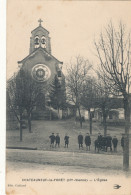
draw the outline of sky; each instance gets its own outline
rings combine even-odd
[[[18,64],[16,63],[26,57],[29,53],[31,31],[37,27],[39,18],[43,20],[42,26],[50,32],[52,53],[57,59],[63,62],[63,70],[65,69],[65,65],[69,62],[71,58],[80,55],[88,59],[93,62],[95,67],[96,63],[95,58],[95,54],[94,39],[98,38],[100,33],[106,26],[111,20],[116,25],[121,21],[127,25],[127,29],[131,30],[131,10],[131,1],[55,1],[33,0],[7,0],[7,65],[7,79],[11,77],[18,69]]]

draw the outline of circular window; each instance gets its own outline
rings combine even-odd
[[[48,80],[49,79],[51,75],[51,71],[50,70],[46,65],[42,64],[39,64],[35,65],[32,69],[32,75],[35,80],[39,82],[43,82]]]

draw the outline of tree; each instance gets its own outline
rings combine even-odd
[[[89,64],[88,60],[83,58],[84,57],[77,56],[74,60],[74,61],[71,60],[69,65],[68,63],[67,72],[66,80],[67,90],[67,97],[68,101],[74,103],[77,111],[78,111],[80,123],[81,128],[82,128],[82,124],[81,107],[81,99],[83,91],[83,85],[85,82],[88,75],[88,73],[91,67]]]
[[[96,92],[96,82],[94,77],[90,78],[92,77],[88,77],[84,83],[83,84],[83,91],[81,99],[81,103],[83,107],[87,109],[89,113],[90,129],[90,134],[92,134],[92,113],[91,109],[95,108],[96,96],[97,95]]]
[[[83,89],[82,101],[82,105],[89,111],[90,131],[90,134],[92,134],[92,113],[91,109],[100,108],[102,115],[102,121],[104,129],[104,134],[106,137],[107,131],[107,117],[111,108],[115,108],[113,106],[113,101],[111,101],[110,95],[108,90],[104,84],[104,82],[99,79],[96,80],[94,77],[89,77],[84,84]]]
[[[31,114],[34,107],[35,106],[39,95],[42,90],[42,89],[41,85],[40,85],[33,80],[29,72],[21,68],[17,74],[8,82],[8,97],[9,103],[16,117],[20,124],[20,139],[22,142],[22,123],[24,111],[25,109],[27,112],[27,116],[29,132],[31,132]]]
[[[130,56],[131,52],[130,43],[130,34],[126,32],[126,30],[125,26],[121,23],[119,24],[119,28],[117,29],[114,27],[112,23],[110,23],[105,30],[103,34],[101,32],[99,41],[95,44],[99,60],[100,60],[100,64],[101,70],[104,74],[104,78],[102,74],[100,79],[104,79],[106,83],[111,94],[118,95],[122,95],[123,97],[124,108],[125,114],[125,134],[124,143],[123,162],[123,166],[124,170],[128,170],[129,168],[129,139],[130,117],[130,110],[129,95],[131,76]]]
[[[59,110],[64,108],[66,103],[65,85],[65,82],[63,78],[61,77],[57,78],[59,77],[56,75],[55,75],[54,79],[50,86],[49,94],[50,100],[50,105],[55,109],[57,109],[58,113],[58,118],[60,117],[59,114]]]
[[[98,80],[96,84],[96,93],[97,93],[95,101],[95,106],[99,108],[100,108],[102,115],[102,121],[104,129],[104,136],[108,135],[107,134],[107,119],[109,112],[113,107],[113,101],[111,101],[111,99],[109,91],[105,82],[103,81],[105,80],[101,80],[101,78],[98,74]],[[102,73],[101,74],[102,76]]]
[[[11,80],[8,81],[7,88],[7,94],[9,106],[11,107],[20,125],[20,141],[22,141],[22,124],[24,109],[25,109],[24,106],[24,99],[25,101],[23,90],[20,90],[24,88],[23,74],[21,70],[16,77],[15,75]]]
[[[31,117],[32,111],[38,100],[38,98],[43,91],[44,94],[43,90],[43,86],[40,85],[40,83],[38,83],[34,80],[33,79],[31,75],[28,71],[21,69],[23,82],[23,88],[21,88],[22,92],[23,92],[24,104],[25,105],[23,105],[26,110],[27,114],[28,126],[30,134],[32,132],[31,127]]]

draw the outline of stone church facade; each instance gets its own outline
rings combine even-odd
[[[63,62],[61,62],[57,59],[51,54],[51,43],[49,35],[49,33],[46,29],[42,27],[41,22],[43,21],[39,20],[39,26],[36,28],[31,32],[30,43],[30,48],[29,55],[20,61],[18,61],[18,64],[23,68],[29,70],[36,82],[40,82],[44,84],[44,85],[49,83],[57,73],[58,77],[61,71],[62,74],[62,70],[61,70]]]
[[[39,109],[42,108],[41,106],[41,102],[40,101],[45,101],[45,105],[49,106],[48,102],[46,101],[49,101],[49,96],[48,98],[51,82],[52,84],[52,82],[56,75],[61,85],[63,85],[63,88],[65,88],[65,78],[63,73],[62,72],[62,68],[63,62],[60,61],[53,56],[51,52],[51,40],[49,34],[49,33],[42,25],[42,19],[38,20],[39,24],[40,25],[31,32],[30,43],[29,56],[28,54],[25,58],[18,62],[19,67],[24,69],[24,70],[29,72],[38,85],[41,85],[45,90],[43,94],[40,95],[42,95],[41,100],[39,100]],[[48,113],[44,114],[39,110],[38,118],[42,118],[46,117],[49,118],[49,108],[46,112],[44,108],[44,112]],[[38,109],[37,105],[35,109]]]

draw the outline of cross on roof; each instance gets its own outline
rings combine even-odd
[[[37,21],[39,22],[39,26],[41,26],[41,23],[44,21],[40,19]]]

